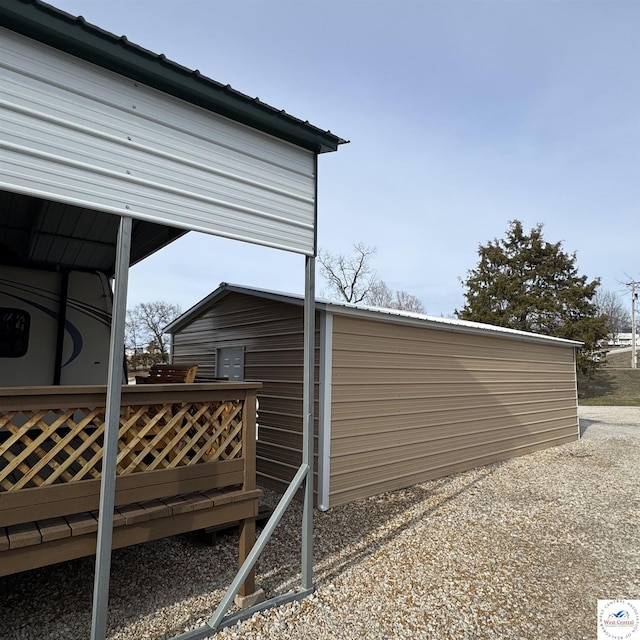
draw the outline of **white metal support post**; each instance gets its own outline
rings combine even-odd
[[[314,463],[314,406],[315,354],[315,258],[306,256],[304,323],[304,341],[303,404],[304,415],[303,426],[303,465],[307,465],[308,469],[305,484],[302,529],[302,588],[309,590],[313,589],[313,495]]]
[[[121,397],[121,390],[123,379],[123,352],[125,333],[126,308],[132,228],[132,218],[121,216],[117,245],[115,273],[115,285],[110,342],[110,349],[106,399],[105,430],[104,434],[98,533],[96,554],[91,634],[91,640],[106,640],[108,605],[116,476],[116,468]]]
[[[199,640],[209,637],[218,631],[250,617],[257,612],[296,600],[300,600],[313,593],[313,535],[314,417],[315,321],[315,257],[305,257],[305,272],[303,404],[303,440],[302,463],[260,535],[213,614],[204,626],[174,637],[173,640]],[[224,617],[249,572],[254,566],[286,510],[301,487],[304,491],[304,499],[302,525],[301,574],[301,588],[297,591],[272,598],[240,612]]]

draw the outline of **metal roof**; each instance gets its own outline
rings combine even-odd
[[[582,342],[549,336],[498,326],[449,318],[435,317],[408,311],[350,304],[346,302],[334,302],[316,298],[316,308],[322,311],[367,318],[373,320],[393,322],[446,331],[477,334],[533,342],[552,343],[561,346],[576,348],[582,346]],[[233,292],[300,306],[304,305],[304,296],[296,294],[259,289],[222,282],[218,288],[184,313],[165,328],[166,333],[174,333],[188,324],[202,313],[210,308],[227,295]]]
[[[315,153],[334,151],[346,141],[328,131],[322,130],[208,78],[154,53],[88,23],[81,17],[75,17],[39,0],[1,0],[0,5],[0,26],[191,103]],[[0,264],[29,265],[50,268],[69,268],[100,271],[112,276],[115,268],[115,248],[119,222],[118,216],[19,194],[0,191]],[[140,220],[133,220],[131,264],[138,262],[182,235],[187,231]]]
[[[0,191],[0,264],[99,271],[112,276],[115,268],[116,244],[120,218],[113,215],[14,193]],[[131,264],[138,262],[187,232],[186,231],[139,220],[133,220]]]
[[[164,55],[151,52],[131,42],[124,36],[119,37],[85,21],[83,17],[76,17],[38,0],[3,0],[0,4],[0,25],[31,38],[206,109],[316,153],[335,151],[339,145],[348,142],[329,131],[324,131],[267,104],[202,75],[198,70],[190,70],[168,59]]]

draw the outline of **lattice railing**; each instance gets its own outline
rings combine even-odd
[[[158,469],[168,469],[220,460],[242,457],[243,400],[206,400],[175,402],[162,402],[158,395],[158,401],[148,404],[123,404],[120,417],[117,474],[124,475]],[[105,407],[77,406],[58,408],[0,410],[0,492],[83,480],[100,477],[105,417]]]

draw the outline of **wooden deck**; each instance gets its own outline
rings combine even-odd
[[[220,382],[205,384],[163,384],[123,387],[119,434],[113,538],[114,549],[183,532],[241,521],[241,563],[255,542],[255,519],[260,493],[255,482],[255,420],[257,383]],[[0,576],[95,553],[100,486],[106,391],[105,387],[60,387],[0,388]],[[240,595],[247,595],[255,590],[251,575]]]

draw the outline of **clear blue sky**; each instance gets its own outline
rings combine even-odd
[[[460,279],[476,265],[478,245],[505,234],[510,219],[521,219],[527,229],[543,222],[546,238],[577,254],[578,269],[590,278],[600,277],[605,290],[619,291],[630,305],[630,297],[620,282],[640,278],[640,37],[640,1],[630,0],[53,0],[53,5],[153,51],[349,140],[336,152],[319,157],[319,246],[334,253],[349,253],[356,241],[378,248],[372,264],[389,287],[417,295],[430,315],[449,315],[465,303]],[[185,310],[216,288],[221,281],[298,293],[304,290],[304,257],[192,233],[132,270],[128,306],[151,300],[175,301]]]

